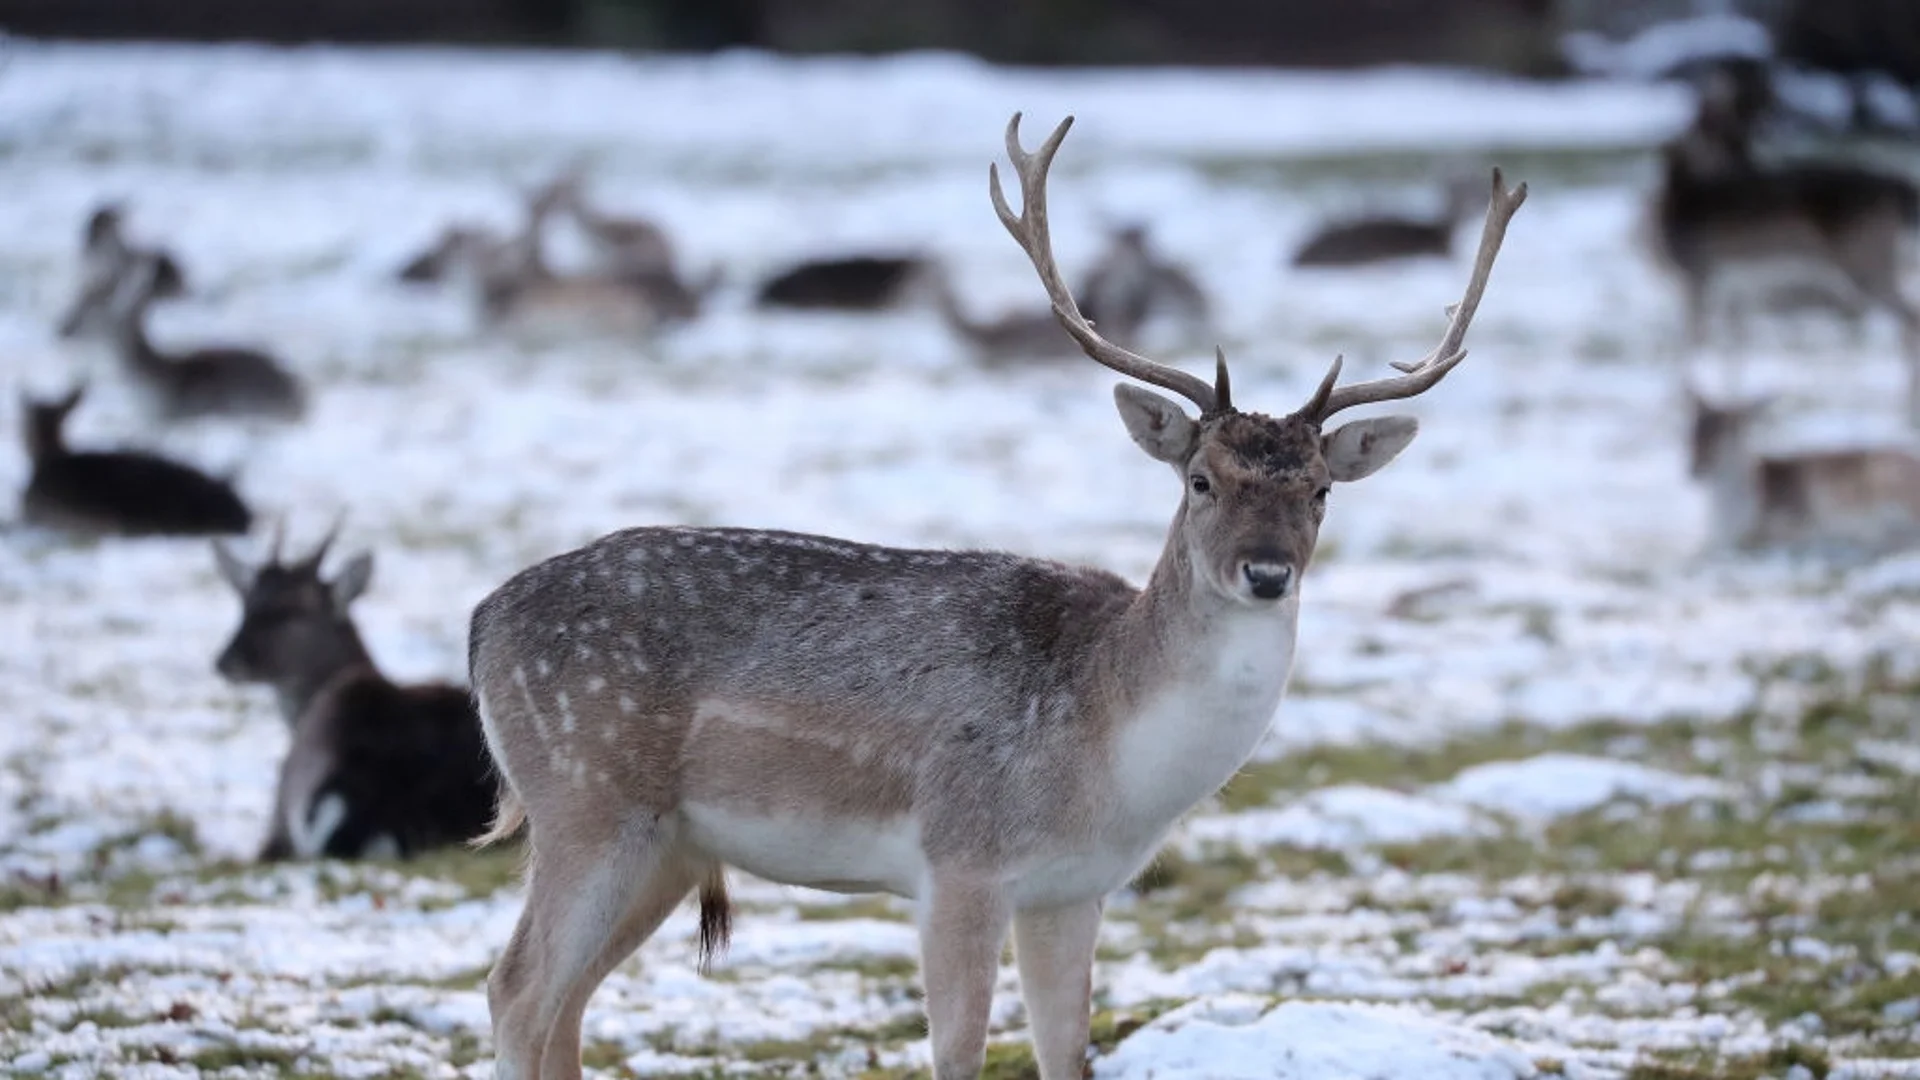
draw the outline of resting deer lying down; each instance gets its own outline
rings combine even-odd
[[[33,469],[22,497],[22,517],[30,523],[95,535],[198,535],[246,533],[251,523],[251,513],[228,481],[214,477],[188,465],[146,452],[122,449],[83,451],[69,450],[64,437],[65,421],[83,399],[85,388],[81,385],[57,401],[44,402],[22,395],[23,430]]]
[[[269,834],[260,859],[405,857],[436,846],[460,843],[482,831],[493,802],[493,784],[470,695],[462,687],[440,684],[397,686],[379,672],[353,624],[348,607],[367,588],[373,567],[370,553],[353,557],[331,581],[321,577],[321,565],[333,538],[331,532],[308,557],[282,566],[277,534],[267,563],[250,568],[216,541],[217,568],[243,601],[242,623],[217,660],[217,672],[234,683],[266,683],[273,687],[294,737],[280,771]]]
[[[1415,258],[1448,258],[1452,255],[1454,236],[1462,222],[1479,206],[1480,186],[1456,180],[1447,185],[1445,204],[1439,216],[1373,215],[1335,221],[1322,226],[1298,246],[1289,260],[1294,267],[1355,267]]]
[[[694,318],[717,280],[690,287],[670,271],[577,274],[558,274],[551,269],[542,251],[536,222],[520,235],[502,240],[472,229],[450,229],[436,248],[422,255],[409,269],[425,274],[459,277],[475,290],[482,319],[489,325],[521,328],[552,325],[604,333],[644,335],[676,321]]]
[[[1692,413],[1690,475],[1706,484],[1711,502],[1710,530],[1713,547],[1746,550],[1774,549],[1869,554],[1920,544],[1920,458],[1906,448],[1888,447],[1768,455],[1757,448],[1756,427],[1770,400],[1762,399],[1735,406],[1715,406],[1689,388]]]
[[[762,307],[838,310],[876,310],[902,303],[929,274],[937,272],[924,257],[908,255],[851,254],[804,260],[782,269],[764,281],[757,289],[755,303]]]
[[[153,297],[170,298],[186,293],[185,275],[178,261],[164,249],[135,245],[124,236],[122,208],[109,202],[93,210],[83,231],[80,285],[78,293],[57,327],[60,337],[71,338],[91,328],[105,329],[111,326],[115,291],[137,269],[144,268],[153,275]]]
[[[702,949],[717,949],[728,929],[726,865],[781,882],[845,892],[885,891],[917,900],[935,1077],[954,1080],[979,1074],[1001,946],[1010,928],[1042,1078],[1080,1078],[1088,1041],[1091,968],[1103,899],[1147,864],[1174,821],[1232,777],[1268,729],[1291,670],[1302,583],[1333,485],[1370,476],[1412,441],[1417,422],[1397,415],[1326,426],[1349,407],[1419,395],[1453,370],[1509,220],[1526,193],[1496,188],[1472,276],[1437,349],[1397,377],[1338,387],[1339,361],[1299,410],[1278,418],[1236,409],[1222,356],[1213,383],[1114,346],[1083,318],[1055,263],[1047,226],[1045,177],[1070,120],[1031,155],[1019,146],[1017,113],[1006,132],[1024,209],[1016,216],[992,175],[995,210],[1032,262],[1063,328],[1095,362],[1182,396],[1200,411],[1128,383],[1114,394],[1126,429],[1143,451],[1173,469],[1182,492],[1160,561],[1144,590],[1106,572],[1009,554],[896,549],[768,530],[646,527],[619,532],[518,573],[475,608],[468,648],[483,727],[503,784],[493,841],[528,826],[532,851],[525,911],[488,983],[500,1078],[579,1078],[581,1016],[595,987],[693,891],[700,893]]]
[[[584,170],[574,166],[534,192],[531,205],[542,232],[551,218],[563,216],[572,220],[589,243],[598,271],[611,274],[673,274],[677,258],[671,239],[661,227],[651,220],[607,214],[586,197]]]
[[[257,416],[291,421],[304,415],[307,396],[302,385],[272,356],[255,349],[229,346],[202,347],[179,352],[163,351],[150,342],[146,328],[147,313],[157,294],[157,280],[151,266],[135,267],[115,295],[116,344],[124,366],[155,401],[162,416],[179,419],[216,415]]]

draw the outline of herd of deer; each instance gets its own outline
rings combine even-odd
[[[1494,177],[1468,283],[1435,350],[1390,378],[1341,386],[1338,358],[1305,404],[1280,418],[1239,409],[1220,353],[1212,383],[1127,350],[1110,328],[1136,329],[1158,303],[1205,307],[1192,281],[1152,257],[1137,229],[1115,239],[1129,254],[1070,290],[1052,254],[1045,183],[1071,118],[1031,153],[1020,144],[1017,114],[1005,134],[1021,197],[1016,213],[991,168],[992,205],[1042,282],[1048,330],[1097,363],[1193,405],[1123,382],[1114,396],[1132,441],[1173,470],[1181,489],[1161,556],[1144,589],[1104,571],[1000,553],[894,549],[782,531],[657,527],[624,530],[520,572],[476,606],[468,635],[471,686],[398,686],[379,673],[348,611],[372,579],[369,553],[326,573],[332,531],[308,555],[283,562],[279,531],[259,566],[213,542],[219,572],[241,598],[243,621],[215,665],[227,680],[271,685],[292,733],[261,858],[398,856],[470,838],[483,845],[527,832],[526,908],[487,985],[500,1077],[578,1078],[582,1012],[599,983],[696,892],[702,961],[724,945],[731,923],[725,868],[819,889],[891,893],[917,901],[934,1072],[942,1080],[980,1073],[998,957],[1010,931],[1041,1076],[1081,1077],[1088,1043],[1092,958],[1104,899],[1150,860],[1174,822],[1238,771],[1266,730],[1285,691],[1296,641],[1300,592],[1334,484],[1362,480],[1395,459],[1418,431],[1410,416],[1328,423],[1347,408],[1421,395],[1455,369],[1510,220],[1527,195]],[[1702,122],[1670,148],[1657,210],[1662,249],[1687,283],[1691,326],[1701,328],[1714,277],[1754,251],[1736,239],[1765,212],[1800,217],[1757,232],[1773,244],[1810,243],[1914,332],[1911,310],[1886,289],[1865,219],[1912,221],[1911,189],[1869,180],[1797,179],[1698,151],[1719,118],[1703,107]],[[570,174],[536,195],[523,234],[504,240],[461,227],[405,269],[408,280],[469,279],[489,320],[555,308],[626,304],[623,326],[647,329],[696,309],[709,286],[687,286],[659,229],[595,212]],[[110,332],[129,373],[173,417],[229,412],[289,419],[302,413],[304,389],[268,356],[236,349],[163,354],[143,331],[148,306],[187,285],[176,259],[128,243],[109,209],[88,224],[82,292],[60,329]],[[81,392],[28,406],[28,519],[92,531],[244,533],[252,516],[224,482],[148,454],[68,451],[60,433]],[[1754,409],[1696,406],[1695,467],[1737,513],[1735,542],[1778,538],[1830,514],[1885,524],[1887,491],[1920,489],[1920,466],[1892,451],[1816,459],[1759,457],[1747,432]],[[943,273],[924,260],[857,256],[783,272],[761,288],[761,302],[827,306],[889,303],[929,281],[955,318]],[[539,238],[564,213],[592,238],[596,270],[566,275],[547,267]],[[1863,201],[1822,203],[1836,189]]]

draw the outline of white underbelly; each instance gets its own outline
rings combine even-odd
[[[689,802],[682,811],[690,841],[701,850],[730,865],[770,881],[842,892],[885,892],[912,897],[926,872],[918,822],[911,818],[825,822],[803,818],[752,815],[709,805]]]

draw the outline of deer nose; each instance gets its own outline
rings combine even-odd
[[[1286,595],[1293,577],[1292,565],[1276,562],[1261,561],[1244,563],[1242,567],[1243,574],[1254,596],[1261,599],[1279,599]]]

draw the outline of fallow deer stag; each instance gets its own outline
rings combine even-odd
[[[486,737],[504,785],[490,842],[529,826],[531,857],[526,909],[488,983],[500,1077],[578,1078],[581,1016],[593,990],[691,891],[700,891],[703,949],[717,948],[728,929],[727,865],[773,880],[844,892],[882,891],[917,900],[935,1077],[976,1077],[983,1063],[990,1000],[1003,940],[1011,927],[1040,1073],[1047,1080],[1081,1077],[1088,1042],[1091,968],[1103,900],[1150,860],[1172,823],[1237,771],[1268,728],[1289,677],[1300,589],[1333,482],[1357,480],[1387,464],[1416,434],[1412,417],[1373,418],[1322,430],[1341,410],[1422,393],[1454,368],[1509,220],[1526,194],[1495,184],[1479,257],[1439,348],[1398,377],[1337,388],[1338,360],[1305,406],[1281,419],[1236,410],[1221,357],[1214,384],[1111,345],[1081,315],[1051,254],[1044,182],[1071,117],[1032,155],[1020,146],[1016,113],[1005,134],[1025,206],[1016,217],[991,173],[996,212],[1031,259],[1061,324],[1095,362],[1185,397],[1201,414],[1131,384],[1115,390],[1124,425],[1145,452],[1176,469],[1184,492],[1163,553],[1144,591],[1109,573],[1008,554],[884,548],[786,532],[681,528],[628,529],[519,573],[483,601],[473,615],[469,656]]]

